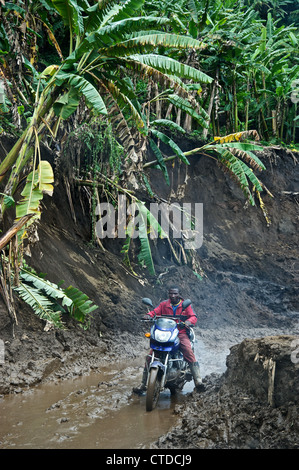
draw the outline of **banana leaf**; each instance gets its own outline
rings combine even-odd
[[[66,296],[63,290],[57,285],[39,276],[33,272],[29,272],[27,269],[22,268],[20,272],[20,276],[21,280],[32,284],[37,289],[44,292],[44,294],[53,299],[57,300],[64,299],[64,305],[71,306],[72,302],[70,298],[65,299]]]
[[[228,170],[237,181],[244,194],[250,201],[251,205],[255,205],[255,203],[250,190],[248,179],[254,185],[260,193],[263,189],[261,186],[260,182],[253,172],[243,161],[239,159],[234,155],[227,149],[223,148],[219,148],[217,151],[219,160],[224,167]]]
[[[83,293],[78,289],[70,285],[67,289],[64,289],[64,292],[67,297],[72,300],[73,304],[72,304],[70,313],[77,321],[82,322],[86,321],[86,316],[90,314],[90,313],[98,308],[98,306],[94,304],[88,297],[87,295]]]
[[[115,57],[119,55],[123,56],[133,54],[137,54],[141,52],[151,51],[155,49],[159,46],[181,49],[191,48],[197,50],[205,49],[206,45],[199,41],[190,37],[177,35],[169,33],[153,33],[149,34],[142,34],[118,43],[109,47],[104,49],[100,49],[100,53],[103,53],[108,56],[113,56]],[[202,81],[207,80],[208,83],[212,81],[207,75],[201,72]],[[185,65],[186,69],[190,68],[198,72],[198,70]],[[182,66],[185,64],[178,63]],[[173,59],[170,60],[177,62]]]
[[[167,97],[168,101],[178,108],[185,112],[189,115],[200,124],[203,128],[208,128],[208,116],[204,109],[200,107],[199,103],[198,106],[199,109],[201,114],[199,114],[189,102],[185,99],[180,96],[174,94]]]
[[[91,312],[98,308],[87,296],[78,289],[72,286],[64,289],[53,283],[43,277],[39,276],[33,271],[29,271],[28,269],[22,268],[20,272],[20,288],[16,288],[16,290],[23,300],[27,302],[33,309],[36,314],[45,319],[53,323],[50,317],[53,313],[56,320],[57,318],[57,311],[71,314],[79,322],[84,323]]]
[[[155,155],[159,166],[164,176],[166,182],[169,186],[170,182],[169,177],[166,165],[162,154],[160,150],[156,144],[152,139],[149,139],[150,146],[152,149]]]
[[[22,198],[16,206],[16,220],[28,214],[34,213],[36,217],[33,217],[29,223],[33,223],[33,219],[40,216],[40,209],[39,211],[40,202],[43,198],[44,193],[52,196],[53,190],[53,186],[54,176],[52,168],[49,162],[42,160],[36,170],[31,172],[27,177],[26,184],[21,194]]]
[[[135,15],[136,11],[140,10],[143,5],[144,5],[145,1],[146,0],[128,0],[118,5],[119,9],[118,14],[113,17],[113,21],[115,22],[121,20],[125,18],[131,17]]]
[[[141,247],[138,255],[138,259],[139,263],[143,264],[144,263],[148,269],[151,275],[155,275],[155,270],[153,261],[152,257],[150,244],[147,232],[148,214],[145,205],[140,202],[138,204],[138,208],[142,219],[142,223],[139,223],[139,238]]]
[[[71,27],[77,35],[82,34],[84,30],[84,26],[82,12],[82,8],[78,5],[76,0],[52,0],[52,3],[61,16],[65,25]]]
[[[179,132],[183,134],[187,133],[186,132],[181,126],[174,122],[167,119],[157,119],[149,123],[152,125],[150,126],[155,126],[168,127],[171,131],[175,132]]]
[[[73,89],[70,90],[70,91],[61,97],[54,103],[53,107],[55,114],[63,119],[68,119],[71,115],[77,108],[79,104],[80,100],[77,90]]]
[[[231,142],[229,143],[223,143],[215,145],[208,145],[204,148],[207,149],[213,149],[217,151],[220,147],[222,148],[226,148],[230,150],[235,151],[238,156],[238,150],[240,155],[242,155],[242,154],[257,165],[260,170],[266,170],[266,168],[262,161],[252,152],[255,151],[261,151],[261,147],[253,144],[247,143],[235,142]]]
[[[182,161],[187,165],[190,165],[189,161],[186,157],[183,152],[180,148],[174,141],[164,134],[159,131],[153,129],[152,131],[151,129],[152,134],[162,141],[164,143],[169,146]]]
[[[66,83],[75,89],[79,94],[84,96],[88,104],[89,104],[100,114],[108,115],[108,113],[104,102],[101,96],[95,87],[87,80],[81,76],[70,73],[67,73],[61,70],[56,77],[56,81],[57,85],[61,86]]]
[[[127,57],[130,59],[148,66],[158,69],[164,73],[174,75],[188,79],[190,79],[204,83],[210,83],[214,80],[204,73],[194,68],[179,62],[174,59],[156,54],[132,54]]]
[[[14,289],[20,297],[23,300],[33,309],[34,313],[44,320],[48,321],[50,323],[59,328],[63,328],[64,326],[61,320],[61,314],[59,310],[57,311],[54,310],[54,306],[50,299],[41,293],[40,290],[34,287],[26,285],[25,283],[20,283],[20,286]]]

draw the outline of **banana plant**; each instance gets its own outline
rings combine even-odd
[[[124,262],[130,269],[135,276],[136,274],[132,268],[129,257],[129,251],[132,240],[136,238],[136,232],[137,232],[139,243],[138,261],[141,266],[145,266],[151,275],[155,276],[156,272],[152,256],[151,245],[151,239],[156,238],[163,239],[167,241],[174,257],[178,262],[178,258],[169,235],[165,231],[160,224],[151,211],[146,207],[145,203],[133,197],[134,206],[138,213],[137,217],[133,216],[129,221],[126,228],[126,240],[121,251],[124,255]]]
[[[22,199],[16,204],[16,221],[29,214],[34,214],[30,220],[30,224],[34,222],[35,220],[40,218],[40,204],[44,194],[53,195],[53,189],[54,176],[52,168],[48,161],[41,160],[37,168],[32,171],[27,177],[25,187],[21,193]],[[18,236],[22,236],[21,231]]]
[[[94,115],[107,115],[115,129],[127,155],[126,164],[128,173],[142,161],[142,151],[136,147],[136,132],[146,138],[144,121],[128,76],[138,76],[144,80],[154,80],[170,88],[185,99],[189,98],[188,90],[182,85],[181,78],[209,83],[212,79],[200,70],[184,64],[170,57],[160,55],[157,51],[159,47],[181,50],[193,49],[199,51],[203,48],[203,42],[184,36],[161,32],[162,27],[169,22],[168,18],[148,16],[134,16],[144,6],[144,0],[130,0],[120,3],[114,0],[91,4],[74,0],[53,0],[49,3],[57,10],[70,34],[69,47],[69,55],[61,63],[48,66],[38,77],[38,83],[35,94],[34,112],[26,129],[0,165],[0,182],[11,172],[3,192],[7,195],[13,196],[25,167],[33,164],[33,150],[46,133],[57,134],[57,123],[64,119],[68,119],[77,108],[82,97]],[[40,186],[41,182],[38,178],[33,182]]]
[[[98,308],[88,297],[88,296],[75,287],[70,286],[65,289],[58,285],[48,280],[43,276],[39,275],[33,270],[27,266],[23,266],[20,271],[19,276],[19,285],[13,288],[20,297],[33,309],[34,313],[54,327],[61,328],[66,328],[62,318],[62,314],[67,313],[86,328],[88,325],[91,313]]]
[[[254,171],[261,172],[267,168],[254,152],[260,152],[263,148],[252,141],[252,139],[259,140],[259,134],[255,131],[243,131],[220,137],[214,137],[214,142],[209,142],[198,148],[193,149],[184,153],[186,160],[189,156],[196,155],[206,156],[215,160],[224,172],[228,173],[233,180],[236,181],[251,205],[255,206],[254,192],[260,193],[264,191],[273,197],[272,193],[265,186],[256,175]],[[163,172],[167,181],[167,175],[163,169],[166,168],[166,162],[177,158],[177,155],[165,157],[161,154],[158,161],[158,166]],[[144,170],[151,167],[157,166],[157,161],[151,161],[143,165]]]

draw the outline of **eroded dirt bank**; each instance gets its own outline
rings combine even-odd
[[[227,372],[221,376],[211,375],[205,379],[206,391],[200,394],[194,391],[182,405],[177,406],[176,411],[180,419],[178,425],[170,432],[160,438],[153,448],[218,449],[299,449],[299,441],[298,408],[299,402],[299,374],[298,337],[290,336],[274,336],[257,339],[248,339],[233,347],[227,361]],[[297,354],[290,353],[297,348]]]
[[[72,192],[72,204],[75,209],[75,218],[72,214],[63,181],[57,184],[52,198],[45,198],[45,208],[32,254],[26,257],[27,262],[39,272],[47,273],[48,280],[58,283],[64,279],[65,286],[74,285],[87,294],[100,307],[93,315],[90,329],[85,331],[65,317],[67,329],[63,331],[45,330],[45,323],[37,318],[24,304],[16,301],[18,324],[8,315],[1,298],[0,307],[0,338],[5,344],[5,361],[0,366],[0,394],[19,392],[44,381],[74,377],[116,362],[119,356],[143,360],[146,344],[143,338],[143,328],[137,314],[145,312],[140,298],[151,297],[155,304],[166,297],[168,284],[180,284],[183,295],[192,299],[193,306],[198,315],[198,337],[208,342],[211,351],[214,345],[216,351],[226,332],[236,332],[226,341],[238,343],[248,336],[247,331],[264,327],[266,334],[298,334],[298,313],[299,309],[298,286],[298,168],[293,154],[280,150],[262,155],[268,170],[263,176],[263,181],[275,196],[274,200],[264,196],[272,223],[268,228],[259,206],[244,208],[244,196],[211,161],[201,158],[193,160],[187,176],[180,166],[175,167],[172,188],[164,187],[159,175],[152,169],[152,183],[163,189],[166,199],[172,190],[189,202],[202,202],[204,206],[204,241],[192,266],[176,264],[166,243],[162,242],[152,248],[158,276],[150,278],[143,269],[133,264],[140,277],[135,277],[122,265],[119,247],[107,243],[105,252],[90,244],[90,224],[88,199],[82,189],[74,188]],[[284,441],[276,441],[277,446],[294,447],[298,441],[298,429],[290,422],[298,420],[298,402],[289,399],[278,407],[271,407],[259,396],[250,395],[247,386],[250,380],[236,374],[239,378],[236,384],[221,376],[207,377],[208,392],[199,397],[195,392],[177,412],[183,419],[175,431],[159,441],[159,447],[239,447],[269,446],[268,441],[261,438],[262,431],[255,431],[253,440],[250,433],[258,427],[253,417],[259,409],[259,426],[278,437],[280,426],[287,422]],[[229,411],[231,424],[217,428],[218,421],[228,422],[225,416]],[[244,366],[230,358],[235,370],[242,371]],[[238,390],[242,382],[246,384],[241,396],[248,397],[242,401]],[[201,434],[200,418],[209,430]],[[234,425],[236,429],[230,438],[224,436]],[[216,429],[213,435],[211,422],[215,423]]]

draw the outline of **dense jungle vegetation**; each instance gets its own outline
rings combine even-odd
[[[176,253],[171,240],[137,195],[142,190],[154,201],[160,201],[159,195],[152,192],[147,175],[148,167],[158,167],[169,184],[167,161],[177,159],[184,165],[189,165],[188,156],[200,154],[212,159],[238,183],[250,205],[257,201],[263,209],[262,193],[271,194],[258,175],[265,167],[256,154],[265,145],[284,145],[298,151],[298,122],[297,106],[299,98],[298,24],[299,2],[269,0],[265,1],[155,0],[148,2],[141,0],[24,0],[0,1],[0,138],[6,137],[12,145],[7,153],[3,146],[0,167],[2,236],[0,240],[1,258],[0,289],[9,311],[13,315],[13,295],[17,295],[30,304],[38,315],[57,326],[62,326],[61,312],[67,311],[83,324],[95,306],[82,292],[71,286],[64,289],[39,276],[25,262],[23,257],[24,245],[30,243],[30,234],[41,216],[41,205],[44,194],[51,195],[54,187],[54,168],[44,157],[44,149],[50,149],[57,161],[55,176],[84,187],[89,191],[91,203],[91,224],[95,225],[96,208],[99,202],[110,201],[117,207],[117,195],[122,192],[139,210],[139,261],[147,266],[150,274],[155,274],[150,248],[149,227],[168,240],[174,257]],[[129,252],[134,226],[132,222],[127,224],[123,250],[124,261],[130,266]],[[181,150],[182,137],[195,145],[189,152]],[[101,246],[101,241],[93,229],[91,240]]]

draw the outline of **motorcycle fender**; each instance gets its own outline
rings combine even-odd
[[[154,362],[150,365],[150,369],[155,368],[160,368],[163,372],[164,374],[165,370],[165,366],[162,362],[158,361],[152,361]]]

